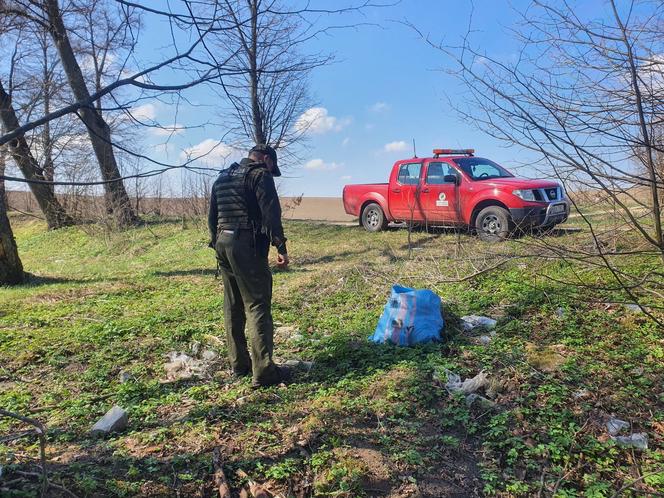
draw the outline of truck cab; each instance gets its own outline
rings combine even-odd
[[[386,227],[389,222],[450,226],[468,225],[484,240],[502,240],[517,229],[549,228],[566,220],[569,213],[569,205],[561,185],[553,181],[516,178],[513,174],[493,161],[475,156],[473,149],[434,149],[432,157],[399,160],[394,164],[387,184],[349,185],[344,188],[344,205],[347,213],[357,215],[362,225],[369,231],[377,231]]]

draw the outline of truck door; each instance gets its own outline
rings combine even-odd
[[[426,171],[421,190],[421,201],[424,213],[428,222],[458,223],[460,219],[458,200],[458,191],[457,184],[460,180],[460,175],[448,162],[433,160],[426,165]]]
[[[422,165],[420,162],[407,162],[399,165],[396,174],[396,178],[392,178],[390,183],[388,196],[389,208],[393,218],[399,221],[407,221],[419,222],[424,220],[422,207],[420,203],[420,180]]]

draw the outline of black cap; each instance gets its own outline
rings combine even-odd
[[[250,154],[253,152],[256,152],[268,155],[272,159],[273,163],[273,167],[272,174],[275,178],[281,176],[281,173],[278,167],[277,160],[277,155],[275,149],[268,145],[264,144],[257,144],[251,149]]]

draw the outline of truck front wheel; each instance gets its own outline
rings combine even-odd
[[[496,242],[504,240],[508,237],[513,229],[513,224],[509,212],[504,208],[497,206],[488,206],[480,211],[476,218],[475,225],[476,231],[480,239],[489,242]]]
[[[388,222],[382,209],[377,203],[369,203],[363,210],[360,218],[362,225],[367,231],[376,232],[383,230],[387,228]]]

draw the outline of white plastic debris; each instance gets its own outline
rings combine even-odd
[[[99,436],[114,432],[120,432],[127,427],[128,419],[126,411],[119,406],[115,405],[98,421],[94,425],[91,430],[91,434],[95,436]]]
[[[474,377],[465,379],[462,383],[460,376],[450,371],[446,371],[447,375],[447,382],[445,386],[449,393],[461,392],[467,394],[473,393],[486,385],[488,381],[488,377],[482,370]]]
[[[201,354],[201,358],[195,358],[183,352],[172,351],[167,354],[169,361],[164,366],[166,373],[166,379],[161,382],[171,382],[179,380],[187,380],[193,378],[209,378],[214,372],[217,361],[219,357],[216,352],[209,350],[200,351],[200,346],[196,346],[195,342],[191,348]]]
[[[615,418],[610,418],[606,423],[606,427],[608,432],[611,436],[615,436],[620,433],[623,429],[627,429],[631,426],[628,422]]]
[[[205,361],[214,361],[218,358],[218,354],[215,352],[211,350],[204,350],[201,355],[201,359]]]
[[[497,321],[493,319],[484,316],[474,315],[469,315],[461,317],[461,321],[463,330],[467,332],[482,328],[489,330],[495,328]]]
[[[634,433],[627,436],[617,436],[613,437],[617,444],[628,447],[632,447],[638,449],[644,450],[648,448],[648,439],[646,433]]]
[[[482,335],[477,339],[480,344],[484,345],[488,345],[492,340],[492,336],[488,335]]]
[[[465,400],[466,406],[470,407],[472,405],[476,402],[482,406],[486,408],[494,408],[498,405],[495,402],[488,399],[475,393],[472,393],[467,396]]]

